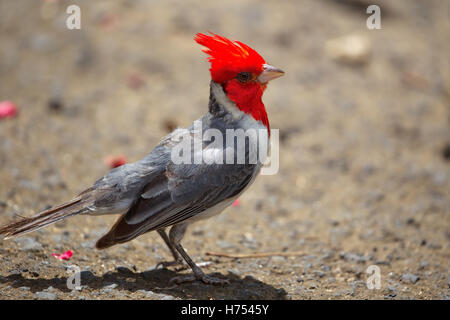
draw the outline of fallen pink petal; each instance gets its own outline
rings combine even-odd
[[[145,84],[145,80],[143,78],[141,74],[137,73],[132,73],[127,76],[127,85],[130,89],[134,89],[136,90],[143,86]]]
[[[4,101],[0,102],[0,119],[5,118],[11,118],[16,116],[18,112],[17,107],[13,102],[9,101]]]
[[[68,260],[72,257],[73,253],[71,250],[66,251],[65,253],[61,254],[56,253],[52,253],[52,257],[53,256],[58,259],[61,260]]]
[[[122,155],[117,155],[119,156],[109,156],[105,158],[105,161],[107,165],[111,168],[115,168],[123,165],[127,163],[127,161],[126,157]]]
[[[119,19],[119,16],[113,13],[106,13],[102,15],[99,20],[99,24],[104,30],[109,31],[113,31],[117,27]]]
[[[233,207],[236,207],[240,206],[240,202],[239,198],[235,200],[232,204]]]

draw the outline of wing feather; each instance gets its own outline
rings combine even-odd
[[[201,164],[193,165],[168,167],[163,177],[159,177],[144,188],[140,198],[132,208],[118,220],[109,233],[99,240],[96,247],[103,248],[114,244],[128,241],[144,233],[184,222],[202,212],[242,192],[254,175],[257,165],[211,165]],[[215,177],[212,181],[203,177],[211,175]],[[191,179],[184,179],[188,175]],[[153,194],[152,190],[159,190]]]

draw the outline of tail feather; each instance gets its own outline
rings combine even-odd
[[[71,216],[83,213],[89,210],[86,208],[93,203],[93,197],[88,193],[84,193],[70,201],[55,207],[41,212],[31,217],[22,219],[16,222],[0,227],[0,235],[3,235],[5,239],[16,237],[39,229]]]

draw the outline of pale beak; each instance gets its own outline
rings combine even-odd
[[[263,72],[259,75],[257,79],[260,83],[264,84],[271,80],[275,79],[284,75],[284,71],[282,71],[282,70],[267,64],[263,64]]]

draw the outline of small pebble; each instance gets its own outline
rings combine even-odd
[[[369,62],[371,47],[370,42],[368,38],[361,35],[352,34],[345,36],[341,37],[330,40],[326,43],[326,50],[329,56],[333,59],[337,61],[351,65],[360,65]]]
[[[38,251],[43,249],[42,245],[33,238],[31,237],[26,237],[22,238],[19,238],[14,241],[19,244],[20,248],[20,250],[26,251],[30,250],[31,251]]]
[[[24,286],[17,288],[20,290],[26,291],[30,291],[30,287]]]
[[[103,288],[105,289],[114,289],[118,287],[118,285],[114,283],[109,285],[108,285]]]
[[[415,284],[420,278],[420,277],[416,275],[408,273],[409,274],[403,274],[402,277],[402,281],[407,282],[409,282]]]
[[[220,240],[216,242],[216,245],[221,248],[223,249],[227,249],[235,247],[234,246],[234,245],[226,241]]]
[[[56,294],[49,292],[37,292],[33,295],[38,299],[47,300],[55,300],[57,298]]]
[[[421,261],[419,269],[420,270],[427,268],[429,266],[429,262],[427,261]]]

